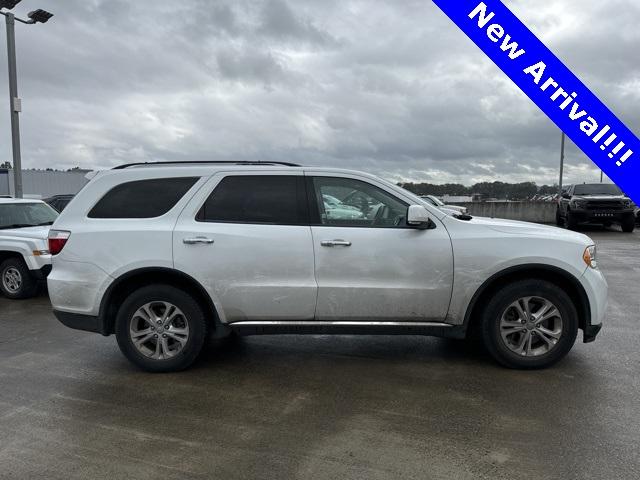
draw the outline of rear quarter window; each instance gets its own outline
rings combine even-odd
[[[89,218],[109,219],[120,218],[152,218],[161,216],[168,212],[186,193],[199,179],[199,177],[175,177],[134,181],[121,184],[108,191],[91,210],[88,215]]]

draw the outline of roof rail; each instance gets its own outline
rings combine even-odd
[[[158,162],[140,162],[120,165],[113,168],[113,170],[125,169],[136,166],[153,166],[172,165],[193,164],[197,165],[216,164],[245,165],[256,166],[268,166],[279,165],[293,167],[299,167],[302,165],[287,162],[271,161],[266,162],[252,161],[160,161]]]

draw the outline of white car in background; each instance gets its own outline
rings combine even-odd
[[[358,219],[364,217],[363,213],[357,208],[343,203],[334,196],[327,194],[322,195],[324,206],[325,214],[327,218],[334,219]]]
[[[46,277],[51,268],[51,256],[48,249],[48,234],[50,227],[58,216],[57,212],[46,203],[38,200],[0,198],[0,293],[8,298],[17,299],[32,297],[37,293],[39,285]]]
[[[422,199],[432,205],[448,213],[451,211],[454,211],[459,214],[467,214],[467,208],[462,206],[452,205],[446,204],[436,197],[432,195],[427,195],[419,197]]]
[[[126,358],[148,371],[173,371],[187,368],[203,350],[208,335],[298,333],[373,334],[417,334],[457,338],[478,337],[498,363],[514,368],[540,368],[552,365],[569,353],[581,328],[585,342],[593,341],[601,328],[607,301],[607,284],[597,265],[595,247],[589,236],[556,228],[520,222],[447,215],[392,183],[362,172],[271,163],[211,162],[204,164],[133,164],[97,174],[61,214],[48,235],[54,268],[48,278],[49,293],[56,317],[68,327],[114,335]],[[333,219],[325,214],[323,194],[332,195],[361,210],[363,218]]]

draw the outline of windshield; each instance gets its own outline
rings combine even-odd
[[[576,185],[574,191],[574,195],[622,195],[621,191],[616,185],[612,184],[585,184],[581,185]]]
[[[18,228],[47,225],[51,225],[57,217],[58,213],[48,205],[44,203],[14,203],[10,204],[0,204],[0,229]]]
[[[445,206],[445,203],[444,203],[439,199],[436,197],[429,195],[428,198],[432,200],[433,203],[437,206]]]

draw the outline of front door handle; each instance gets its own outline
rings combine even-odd
[[[201,244],[213,244],[214,240],[210,238],[199,236],[197,237],[187,238],[183,239],[183,243],[188,245]]]
[[[333,247],[338,246],[349,247],[353,244],[349,241],[348,241],[337,239],[339,240],[333,240],[321,241],[321,246],[326,247]]]

